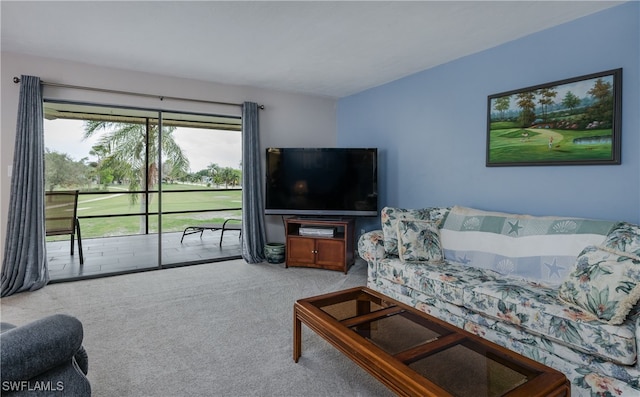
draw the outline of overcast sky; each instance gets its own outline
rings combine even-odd
[[[184,128],[178,127],[173,134],[176,142],[183,150],[190,162],[191,172],[196,172],[207,167],[210,163],[216,163],[222,167],[240,168],[241,156],[241,133],[236,131],[225,131]],[[75,162],[87,156],[91,161],[96,159],[88,154],[98,139],[96,135],[86,140],[82,140],[83,130],[83,122],[79,120],[71,120],[60,119],[56,120],[44,120],[45,146],[50,150],[68,154]]]

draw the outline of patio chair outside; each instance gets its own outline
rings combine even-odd
[[[222,246],[223,238],[225,231],[239,231],[239,239],[242,235],[242,218],[228,218],[222,224],[216,223],[208,223],[200,225],[194,226],[189,226],[184,229],[182,237],[180,242],[182,243],[185,236],[191,234],[200,233],[200,237],[202,238],[202,235],[205,230],[209,230],[214,231],[221,230],[220,239],[219,245]]]
[[[81,266],[84,262],[81,238],[80,224],[77,215],[78,190],[73,191],[58,191],[45,193],[45,222],[46,236],[70,235],[70,241],[71,247],[70,252],[73,257],[75,239],[77,236],[80,261]]]

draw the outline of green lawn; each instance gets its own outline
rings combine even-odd
[[[141,228],[140,221],[145,217],[135,216],[123,216],[107,218],[99,218],[81,219],[86,216],[116,214],[120,215],[144,212],[140,199],[134,204],[130,202],[130,195],[124,194],[122,189],[116,186],[108,189],[114,194],[81,194],[78,201],[78,216],[80,220],[82,237],[86,238],[136,234],[140,233]],[[229,208],[242,208],[242,192],[233,190],[214,191],[172,192],[172,190],[196,189],[201,190],[207,187],[176,184],[164,184],[163,189],[163,197],[162,208],[163,212],[180,211],[215,210]],[[237,217],[241,216],[241,210],[224,210],[213,212],[174,214],[167,214],[162,217],[163,232],[181,231],[188,226],[206,223],[221,223],[227,218],[233,216]],[[155,192],[151,197],[149,212],[158,212],[158,196]],[[150,216],[149,221],[150,232],[158,232],[158,216]],[[69,238],[62,236],[55,238],[48,238],[48,241]]]

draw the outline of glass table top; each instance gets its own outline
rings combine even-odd
[[[362,292],[343,297],[341,300],[331,299],[324,301],[312,302],[316,307],[386,352],[396,358],[420,375],[456,396],[472,396],[477,397],[500,396],[533,378],[539,373],[527,369],[484,344],[469,338],[452,327],[441,324],[372,295]]]

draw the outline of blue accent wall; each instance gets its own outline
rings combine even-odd
[[[629,2],[504,44],[339,100],[337,110],[337,145],[351,147],[379,147],[380,206],[416,207],[462,205],[483,209],[539,215],[559,215],[640,222],[640,2]],[[488,95],[623,67],[622,165],[485,167],[487,102]]]

